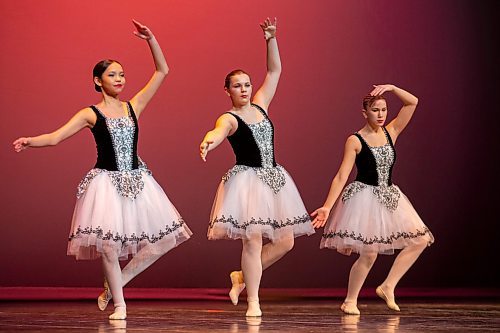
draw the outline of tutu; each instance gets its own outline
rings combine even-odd
[[[283,167],[279,166],[271,168],[258,168],[236,165],[224,177],[218,188],[212,210],[208,232],[208,238],[212,240],[217,239],[233,239],[248,238],[254,234],[258,234],[273,241],[283,237],[309,235],[314,234],[309,215],[305,208],[298,191],[292,179]]]
[[[67,255],[73,255],[78,259],[96,259],[104,253],[115,252],[121,260],[140,253],[142,257],[162,255],[186,240],[191,236],[191,232],[141,159],[137,156],[138,126],[137,119],[131,104],[127,101],[128,115],[120,118],[108,118],[95,106],[90,106],[98,118],[91,130],[96,141],[97,161],[94,169],[90,170],[78,186],[76,206],[74,210],[67,251]]]
[[[354,182],[347,186],[344,190],[342,197],[334,207],[327,222],[321,242],[320,247],[335,249],[341,253],[348,254],[352,251],[357,253],[368,252],[376,252],[382,254],[393,254],[395,249],[400,249],[425,240],[430,246],[434,241],[433,235],[420,218],[408,199],[397,186],[375,186]]]
[[[77,201],[73,216],[67,252],[68,255],[73,255],[78,259],[94,259],[100,257],[103,252],[111,250],[115,251],[121,259],[127,259],[130,255],[134,256],[138,252],[154,255],[163,254],[175,247],[189,238],[192,233],[183,220],[162,189],[144,165],[138,169],[129,171],[109,171],[101,169],[92,169],[82,181],[78,187]]]

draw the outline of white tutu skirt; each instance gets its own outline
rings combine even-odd
[[[433,235],[423,222],[407,198],[396,185],[392,185],[393,189],[400,193],[396,208],[392,212],[374,195],[373,186],[366,185],[366,187],[355,194],[350,198],[344,201],[339,198],[328,219],[321,242],[320,247],[334,249],[343,254],[370,252],[376,252],[382,254],[393,254],[395,250],[404,248],[414,244],[419,244],[424,241],[430,246],[434,241]]]
[[[140,252],[145,255],[162,255],[186,240],[190,238],[191,232],[160,186],[148,172],[140,171],[139,180],[142,176],[143,188],[132,198],[120,195],[107,170],[93,169],[84,179],[81,184],[87,181],[85,190],[77,200],[73,216],[68,245],[67,254],[73,255],[78,259],[94,259],[100,257],[103,252],[113,251],[123,260]],[[88,182],[89,175],[96,170],[102,171],[97,174],[93,174]]]
[[[212,209],[207,238],[211,240],[220,239],[247,239],[256,234],[273,241],[285,237],[297,237],[303,235],[310,235],[314,233],[309,214],[307,212],[295,184],[290,176],[282,167],[278,166],[282,178],[282,186],[277,193],[257,175],[256,171],[252,168],[237,172],[221,182],[218,188]]]

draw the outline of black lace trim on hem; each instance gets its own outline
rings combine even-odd
[[[234,228],[246,230],[249,226],[254,225],[271,226],[274,230],[282,228],[301,224],[306,223],[311,221],[310,217],[307,213],[302,216],[292,217],[294,218],[288,218],[284,221],[279,221],[271,218],[265,219],[259,218],[257,219],[252,217],[249,221],[244,222],[243,224],[239,223],[237,219],[233,218],[232,216],[226,217],[223,214],[220,218],[216,218],[209,223],[209,229],[213,229],[216,223],[230,224]]]
[[[81,238],[85,236],[94,235],[99,239],[106,241],[110,240],[124,245],[127,243],[138,243],[142,241],[146,240],[150,243],[155,243],[165,237],[171,234],[181,228],[185,225],[184,219],[179,219],[178,221],[174,221],[171,226],[165,226],[164,230],[159,231],[158,235],[154,234],[150,235],[144,232],[139,235],[133,234],[129,236],[125,234],[121,235],[118,233],[114,233],[109,229],[105,234],[101,226],[94,227],[88,227],[82,228],[79,226],[76,231],[72,233],[69,237],[69,241],[72,241],[74,239]]]
[[[411,239],[421,237],[432,233],[430,231],[428,228],[424,228],[424,230],[416,230],[416,232],[403,232],[393,233],[387,237],[380,237],[376,236],[371,238],[367,238],[359,234],[356,235],[354,231],[350,231],[345,230],[343,231],[331,232],[323,234],[322,237],[324,239],[330,239],[336,237],[342,238],[343,239],[348,238],[353,240],[362,242],[364,245],[383,244],[391,244],[395,241],[402,238],[405,239]]]

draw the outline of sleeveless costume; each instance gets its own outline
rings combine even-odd
[[[234,134],[227,137],[236,156],[236,165],[224,175],[218,189],[212,209],[208,231],[208,239],[231,239],[248,238],[253,234],[258,234],[273,241],[282,237],[308,235],[315,233],[310,218],[305,208],[298,191],[292,179],[285,169],[276,163],[274,155],[274,127],[264,110],[256,104],[251,104],[261,112],[264,118],[261,122],[254,124],[247,124],[238,115],[228,112],[238,121],[238,127]]]
[[[357,176],[355,181],[346,186],[340,198],[335,205],[325,227],[320,246],[322,248],[331,248],[345,254],[347,249],[357,253],[368,252],[375,252],[383,254],[393,254],[395,249],[401,249],[419,241],[424,238],[430,246],[434,241],[433,235],[420,218],[408,199],[397,186],[393,184],[391,179],[393,166],[396,158],[396,154],[392,140],[387,130],[382,127],[388,141],[385,145],[377,147],[370,147],[358,132],[354,134],[360,141],[363,147],[356,157]]]
[[[138,127],[137,119],[130,103],[127,102],[128,116],[117,118],[106,118],[96,106],[91,106],[97,117],[95,125],[92,129],[97,148],[97,161],[93,169],[89,171],[80,183],[77,190],[77,201],[73,216],[68,245],[67,254],[73,255],[78,259],[94,259],[100,257],[103,251],[114,250],[122,260],[139,253],[163,254],[188,239],[191,232],[160,186],[154,179],[151,172],[137,155]]]

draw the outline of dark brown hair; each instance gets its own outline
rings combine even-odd
[[[114,63],[117,63],[121,65],[118,61],[110,59],[106,59],[99,62],[94,66],[93,73],[93,78],[97,77],[102,79],[102,75],[109,66]],[[97,92],[101,92],[102,90],[100,86],[98,86],[94,81],[94,87]]]

